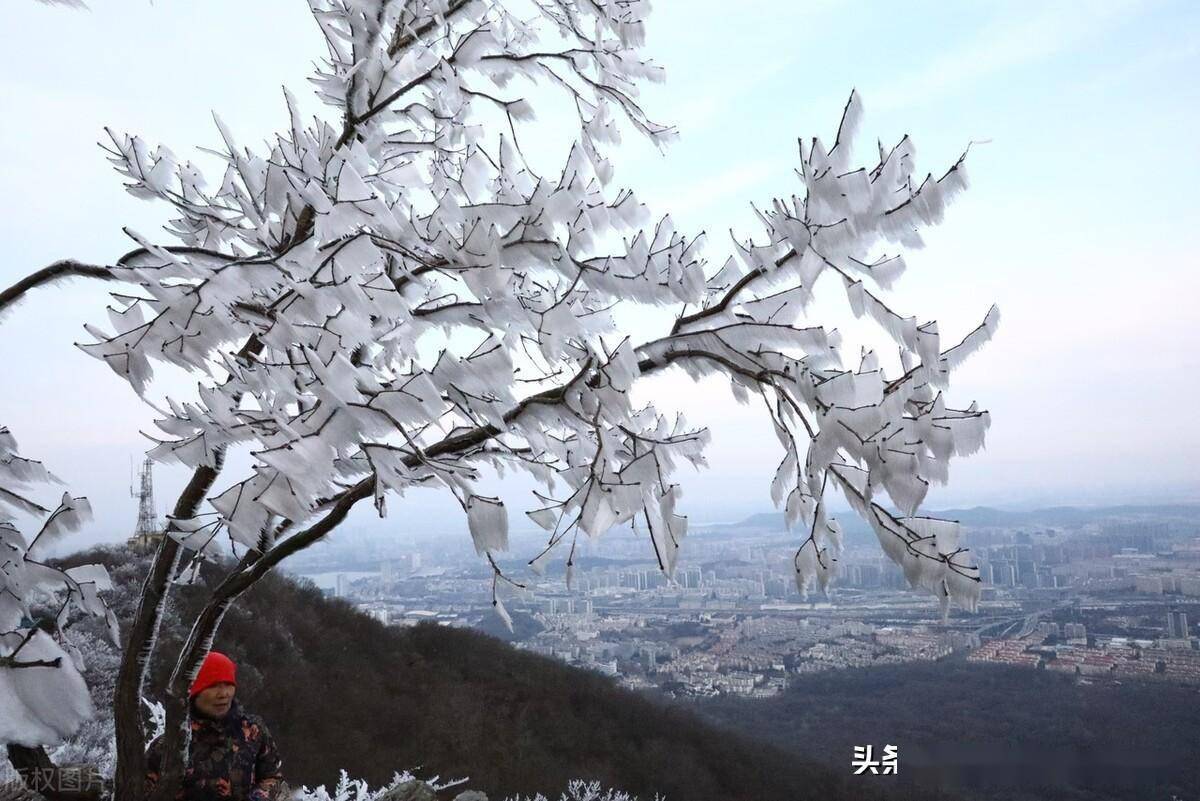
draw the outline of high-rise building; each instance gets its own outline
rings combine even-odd
[[[1167,631],[1169,639],[1187,639],[1189,636],[1188,620],[1185,612],[1181,610],[1169,610],[1167,617]]]
[[[1169,524],[1163,521],[1115,520],[1102,523],[1101,534],[1112,541],[1119,547],[1133,548],[1142,553],[1153,553],[1158,543],[1169,534]]]
[[[991,563],[991,584],[998,586],[1015,586],[1017,582],[1015,565],[1011,562],[1003,560],[998,560]]]
[[[1032,558],[1020,558],[1016,564],[1017,583],[1021,586],[1027,588],[1034,588],[1038,587],[1037,580],[1036,566]]]
[[[859,568],[859,574],[860,578],[859,585],[864,588],[877,588],[881,586],[882,578],[882,572],[877,565],[861,565]]]

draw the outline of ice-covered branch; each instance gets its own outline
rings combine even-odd
[[[834,147],[827,154],[817,139],[801,152],[805,195],[761,213],[769,242],[739,244],[739,258],[705,279],[697,240],[678,235],[667,217],[647,228],[645,211],[627,191],[609,194],[586,147],[573,148],[558,179],[536,177],[497,140],[500,157],[488,157],[485,141],[433,152],[429,186],[399,185],[377,166],[413,158],[410,152],[358,152],[358,164],[341,158],[333,193],[304,195],[322,223],[341,222],[276,255],[218,258],[207,252],[180,254],[145,246],[142,255],[123,266],[143,291],[113,316],[119,332],[86,347],[142,388],[153,360],[165,360],[221,378],[192,404],[171,404],[156,455],[202,466],[231,443],[258,443],[256,474],[212,499],[233,538],[251,547],[271,547],[270,519],[304,520],[347,478],[373,473],[379,509],[385,492],[437,479],[467,498],[477,474],[462,452],[434,460],[426,450],[440,431],[463,431],[535,453],[521,465],[543,479],[566,481],[589,532],[659,503],[666,490],[578,472],[578,463],[612,447],[605,440],[634,414],[625,393],[635,376],[655,366],[680,365],[697,376],[716,368],[730,375],[736,391],[775,392],[783,413],[775,422],[788,451],[772,494],[788,499],[789,519],[809,518],[819,508],[828,465],[846,458],[864,467],[902,509],[915,510],[931,481],[945,481],[949,457],[976,449],[988,422],[985,412],[949,410],[933,389],[995,329],[995,313],[955,348],[940,350],[937,326],[895,313],[863,280],[888,288],[904,267],[899,257],[870,257],[876,242],[914,243],[918,226],[936,222],[947,199],[961,186],[961,162],[938,180],[910,181],[911,147],[905,139],[870,169],[846,170],[857,97],[851,97]],[[874,317],[901,349],[903,375],[888,378],[870,352],[856,371],[843,370],[838,333],[805,322],[816,280],[827,271],[840,279],[854,313]],[[677,316],[667,338],[609,351],[613,306],[692,304],[701,309]],[[576,394],[558,393],[564,408],[527,425],[512,423],[520,382],[583,372],[585,363],[599,365]],[[262,354],[252,362],[222,355],[221,342],[260,342]],[[618,252],[597,253],[597,238],[606,231],[634,231]],[[464,54],[485,30],[478,18],[452,49]],[[625,500],[596,507],[593,484]],[[437,335],[445,338],[439,347],[411,346]],[[485,450],[468,452],[473,460],[499,458]],[[290,172],[280,192],[302,185]],[[558,61],[563,52],[544,50],[532,52]],[[804,429],[792,437],[789,420]]]
[[[19,302],[26,293],[35,288],[57,284],[66,280],[83,277],[104,280],[111,280],[115,277],[107,267],[84,263],[69,259],[63,259],[30,274],[4,290],[0,290],[0,317]]]

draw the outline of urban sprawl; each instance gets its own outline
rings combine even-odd
[[[519,647],[609,675],[630,688],[659,690],[679,698],[719,695],[772,696],[812,672],[951,658],[1064,672],[1084,683],[1139,680],[1200,684],[1200,659],[1195,622],[1200,619],[1200,510],[1183,507],[1052,524],[1038,523],[965,523],[965,539],[986,583],[977,613],[953,610],[946,621],[930,595],[908,589],[901,572],[884,557],[868,531],[849,537],[829,594],[801,598],[792,577],[796,540],[773,515],[697,531],[687,537],[679,564],[670,579],[659,570],[646,540],[627,530],[578,547],[570,588],[562,575],[532,576],[523,561],[498,562],[505,576],[527,588],[499,579],[496,591],[515,622],[509,635],[492,606],[494,572],[455,537],[412,539],[361,535],[350,544],[326,544],[299,559],[292,569],[387,625],[436,624],[477,627],[512,640]]]

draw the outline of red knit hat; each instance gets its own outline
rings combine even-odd
[[[216,684],[223,683],[228,683],[236,685],[236,664],[222,653],[211,651],[205,659],[189,691],[189,697],[193,697],[204,690]]]

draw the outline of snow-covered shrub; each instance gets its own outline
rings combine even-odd
[[[343,769],[339,780],[331,794],[323,785],[311,790],[305,786],[294,792],[292,798],[296,801],[434,801],[437,793],[459,785],[462,780],[439,784],[439,777],[434,777],[427,781],[420,780],[407,771],[395,773],[390,784],[372,791],[366,781],[351,779]],[[455,797],[455,801],[466,796],[462,801],[470,801],[469,793],[461,793]]]
[[[434,798],[434,792],[442,792],[461,783],[438,784],[436,778],[429,782],[422,782],[407,772],[396,774],[389,785],[372,791],[365,781],[350,779],[344,770],[332,793],[323,786],[311,790],[305,786],[292,795],[293,801],[424,801]],[[637,798],[617,790],[602,789],[600,783],[575,780],[557,797],[557,801],[637,801]],[[488,795],[476,790],[465,790],[453,796],[453,801],[488,801]],[[505,801],[555,801],[554,796],[548,797],[540,793],[533,797],[523,796],[509,798]],[[657,796],[654,801],[666,801]]]
[[[569,783],[568,788],[558,796],[557,801],[637,801],[637,798],[619,790],[607,789],[602,789],[599,782],[587,782],[580,780],[576,780]],[[505,801],[554,801],[554,799],[539,794],[533,797],[516,797]],[[657,795],[654,801],[666,801]]]

